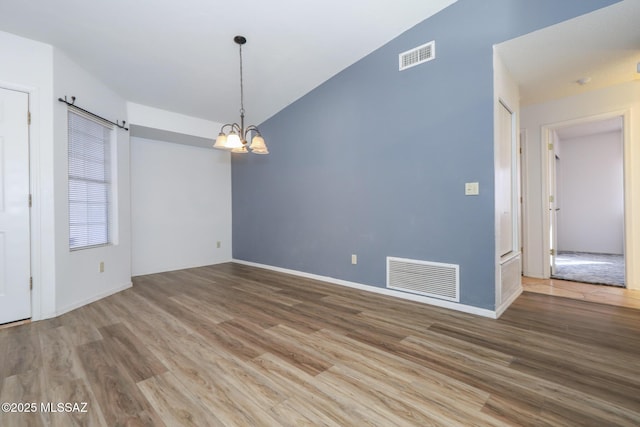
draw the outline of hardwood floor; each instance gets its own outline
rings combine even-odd
[[[640,291],[611,286],[590,284],[556,279],[542,279],[527,277],[522,277],[522,284],[525,291],[568,298],[619,306],[640,309]]]
[[[237,264],[226,264],[134,278],[133,288],[51,320],[36,322],[0,330],[0,402],[37,403],[36,413],[0,413],[0,426],[146,426],[299,426],[306,425],[353,426],[373,425],[384,426],[507,426],[640,425],[640,311],[525,292],[498,321]],[[56,408],[56,403],[87,403],[85,412],[42,411],[41,403]]]

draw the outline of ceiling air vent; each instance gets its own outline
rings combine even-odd
[[[413,49],[404,52],[399,55],[399,70],[402,71],[409,68],[422,63],[427,62],[435,58],[435,40],[427,43]]]

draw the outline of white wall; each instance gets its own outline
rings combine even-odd
[[[211,149],[133,137],[131,146],[132,242],[132,271],[134,276],[231,261],[231,167],[228,153]],[[215,247],[219,240],[221,248]]]
[[[34,286],[32,293],[32,315],[34,320],[55,316],[56,311],[55,254],[54,195],[53,183],[54,179],[53,146],[53,50],[51,46],[0,31],[0,87],[23,91],[29,94],[29,106],[32,116],[30,131],[31,190],[33,197],[33,206],[31,211],[32,255],[31,264]]]
[[[28,92],[32,123],[30,129],[31,192],[33,196],[32,221],[32,257],[31,262],[34,285],[32,296],[32,320],[38,320],[55,316],[127,287],[131,284],[131,253],[130,141],[128,132],[117,130],[117,181],[114,185],[117,195],[115,214],[118,228],[115,245],[72,252],[68,249],[67,162],[67,108],[56,98],[75,95],[79,106],[113,120],[126,120],[143,126],[207,138],[216,136],[221,124],[127,102],[79,66],[64,53],[48,45],[0,31],[0,87]],[[168,149],[165,143],[157,143],[145,153],[161,158],[168,153],[193,165],[199,163],[199,167],[193,169],[182,164],[175,179],[180,180],[180,174],[202,175],[199,183],[204,195],[198,202],[202,204],[199,218],[183,218],[191,224],[206,224],[211,217],[213,225],[203,225],[201,238],[181,259],[185,266],[199,265],[230,260],[231,252],[230,154],[177,145]],[[208,252],[204,242],[214,245],[220,239],[223,248]],[[105,262],[105,273],[99,273],[99,262]],[[164,264],[153,268],[180,268]],[[155,194],[160,190],[165,183],[155,187]],[[204,167],[205,158],[212,162]],[[150,169],[142,166],[141,174]]]
[[[558,124],[573,124],[578,120],[586,118],[603,118],[621,114],[625,115],[624,133],[625,137],[625,187],[626,219],[625,254],[630,262],[627,262],[627,288],[640,289],[640,266],[636,266],[633,260],[640,258],[640,119],[640,79],[635,81],[548,102],[521,108],[521,126],[527,134],[526,143],[523,148],[526,161],[524,180],[526,199],[525,206],[526,230],[524,274],[533,277],[549,277],[549,272],[544,259],[548,257],[548,242],[547,223],[548,219],[547,190],[544,186],[547,169],[545,155],[546,141],[542,132],[543,127]]]
[[[36,320],[52,317],[117,290],[130,284],[129,171],[128,135],[119,135],[118,144],[119,183],[118,218],[120,229],[120,245],[70,253],[68,247],[67,170],[67,135],[66,107],[55,100],[60,96],[78,96],[78,104],[105,116],[126,119],[126,105],[124,101],[51,46],[0,31],[0,55],[2,62],[0,69],[0,86],[28,92],[32,122],[30,133],[31,190],[33,195],[32,222],[32,271],[34,282],[32,297],[32,318]],[[106,273],[97,273],[100,260],[106,263]]]
[[[556,146],[560,147],[558,166],[558,222],[558,250],[601,253],[622,254],[624,242],[624,208],[622,132],[611,132],[570,139],[560,139]]]
[[[132,141],[132,219],[133,237],[132,272],[134,276],[230,261],[232,256],[231,237],[231,153],[210,148],[221,127],[220,123],[128,102],[129,120],[134,131],[144,129]],[[215,246],[219,240],[221,247]]]
[[[130,160],[129,133],[116,128],[116,157],[117,173],[112,186],[115,218],[117,226],[113,245],[69,252],[68,204],[67,131],[67,108],[65,104],[55,101],[54,110],[54,154],[55,174],[54,178],[56,251],[56,312],[60,314],[123,289],[131,285],[131,238],[130,215]],[[55,49],[53,58],[54,72],[54,86],[56,98],[76,96],[76,105],[113,121],[126,119],[127,110],[126,101],[76,64],[60,50]],[[105,271],[101,273],[99,269],[100,262],[104,262]]]

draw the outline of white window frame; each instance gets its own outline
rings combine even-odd
[[[68,148],[67,152],[68,168],[68,203],[69,247],[70,251],[74,251],[111,245],[113,241],[114,233],[113,208],[114,192],[113,184],[115,180],[114,169],[114,157],[115,136],[114,127],[111,123],[101,120],[74,108],[69,106],[67,119],[68,129]],[[85,126],[89,126],[96,130],[100,129],[93,125],[100,126],[104,132],[102,136],[96,135],[83,135],[78,123],[72,129],[72,115],[76,116]],[[93,143],[93,161],[86,156],[86,150]],[[91,225],[91,216],[99,218],[100,222]],[[99,146],[96,150],[96,145],[102,145],[102,153]],[[74,242],[73,239],[80,239],[80,242]],[[78,231],[83,225],[86,229]]]

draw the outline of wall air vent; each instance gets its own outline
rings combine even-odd
[[[459,266],[454,264],[447,264],[407,259],[387,257],[387,288],[394,289],[451,301],[459,302]]]
[[[420,46],[399,54],[399,70],[402,71],[425,62],[435,59],[435,40],[427,43]]]

